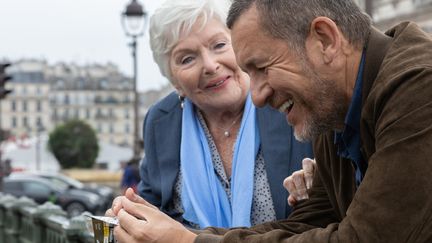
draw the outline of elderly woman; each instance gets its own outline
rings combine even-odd
[[[229,1],[215,0],[170,0],[157,10],[151,19],[150,30],[150,40],[154,58],[164,76],[168,78],[176,90],[151,108],[146,117],[144,124],[145,157],[141,165],[141,181],[138,187],[139,194],[146,200],[171,217],[189,226],[200,228],[211,226],[225,227],[248,226],[287,217],[291,210],[287,203],[287,192],[282,185],[284,178],[300,168],[302,159],[312,155],[310,145],[296,142],[282,114],[269,108],[259,109],[255,108],[250,98],[248,76],[238,67],[230,42],[230,33],[224,23],[229,5]]]

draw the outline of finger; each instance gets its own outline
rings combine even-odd
[[[106,209],[105,216],[111,217],[115,217],[115,215],[112,209],[111,208],[107,210]]]
[[[125,193],[126,199],[127,197],[130,201],[143,204],[147,206],[155,209],[158,210],[158,208],[148,202],[140,196],[134,192],[135,191],[131,188],[128,188]]]
[[[152,206],[148,206],[144,204],[131,201],[127,198],[126,197],[122,199],[122,201],[123,209],[127,211],[130,214],[140,219],[144,219],[149,221],[153,218],[156,217],[162,213],[157,209]]]
[[[133,239],[131,235],[120,226],[116,226],[114,229],[114,234],[115,242],[120,243],[128,243],[133,242]]]
[[[304,179],[304,174],[303,170],[301,170],[294,172],[292,175],[293,181],[295,185],[296,191],[297,189],[297,194],[296,199],[299,200],[303,200],[308,198],[308,197],[305,180]]]
[[[286,178],[283,183],[284,187],[289,191],[287,192],[291,195],[290,196],[292,195],[295,199],[297,196],[297,190],[293,181],[293,177],[291,176],[290,176]]]
[[[139,219],[134,216],[128,212],[124,209],[121,209],[118,214],[119,226],[128,234],[134,239],[138,239],[143,240],[143,234],[146,230],[147,222],[146,220]]]
[[[145,226],[147,221],[139,220],[130,215],[128,215],[126,211],[120,209],[119,214],[119,225],[114,228],[114,234],[115,242],[125,243],[140,242],[148,242],[149,240],[145,233],[146,231]],[[122,223],[121,225],[120,220]]]
[[[295,196],[289,195],[288,200],[288,202],[289,206],[293,207],[294,206],[297,204],[297,200],[293,197]]]
[[[116,216],[118,212],[122,207],[121,200],[124,196],[119,196],[117,197],[113,200],[112,207],[111,206],[112,211]]]
[[[312,187],[314,171],[315,169],[315,160],[308,158],[306,158],[302,160],[302,165],[304,172],[304,179],[306,183],[306,188],[309,189]]]

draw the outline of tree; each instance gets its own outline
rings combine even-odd
[[[50,133],[49,137],[48,146],[51,151],[59,162],[62,168],[66,169],[71,168],[91,168],[94,164],[99,152],[99,147],[97,137],[95,131],[85,122],[78,120],[71,120],[62,125],[56,127],[53,132]]]

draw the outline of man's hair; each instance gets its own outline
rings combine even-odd
[[[289,46],[299,53],[303,52],[306,39],[310,29],[310,25],[313,19],[320,16],[327,17],[333,20],[350,43],[358,49],[362,49],[369,35],[371,24],[370,17],[366,14],[351,0],[234,0],[229,11],[227,21],[227,26],[231,29],[240,16],[254,5],[256,6],[261,27],[269,34],[276,38],[286,40]]]
[[[182,35],[188,35],[195,24],[200,24],[202,28],[212,19],[217,19],[223,24],[225,22],[230,2],[229,0],[168,0],[163,3],[163,5],[155,11],[150,21],[150,44],[154,60],[158,65],[162,75],[168,78],[173,83],[169,65],[171,52],[180,39]]]

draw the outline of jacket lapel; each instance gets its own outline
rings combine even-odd
[[[155,139],[157,151],[157,158],[159,162],[159,166],[161,182],[161,197],[162,199],[161,206],[166,207],[172,198],[173,190],[180,166],[180,142],[182,111],[178,101],[174,104],[167,104],[167,106],[161,107],[160,111],[164,113],[154,124],[155,130]]]

